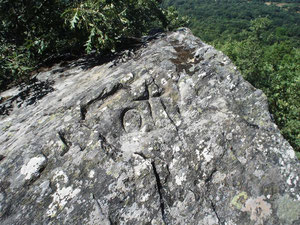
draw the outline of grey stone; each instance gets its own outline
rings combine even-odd
[[[235,67],[225,55],[193,36],[188,29],[183,28],[178,31],[160,37],[137,51],[129,58],[92,67],[85,66],[84,59],[72,62],[67,68],[57,65],[48,71],[37,74],[37,84],[25,87],[22,95],[14,89],[1,94],[2,104],[6,104],[4,99],[10,99],[9,107],[4,109],[0,122],[0,155],[0,223],[5,225],[20,224],[199,224],[207,225],[212,224],[256,224],[300,224],[300,189],[299,178],[300,166],[290,145],[284,140],[269,114],[266,96],[243,79]],[[24,95],[25,104],[17,108],[13,100]]]

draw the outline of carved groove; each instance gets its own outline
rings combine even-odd
[[[129,108],[125,108],[121,113],[120,115],[120,119],[121,125],[124,131],[126,131],[124,124],[124,117],[127,111],[128,112],[130,110],[134,109],[130,107]]]
[[[80,106],[81,120],[85,120],[86,116],[86,112],[87,113],[90,106],[96,102],[99,101],[106,99],[106,98],[115,94],[121,89],[123,88],[123,85],[121,83],[117,83],[119,84],[114,85],[112,89],[110,91],[106,92],[106,88],[104,88],[100,94],[95,98],[91,100],[87,103],[83,105]]]
[[[170,116],[167,110],[167,108],[162,99],[160,99],[160,101],[163,107],[164,111],[165,111],[168,118],[171,122],[172,124],[175,128],[178,133],[178,128],[173,120]]]
[[[149,100],[149,88],[147,83],[145,82],[144,86],[145,84],[145,90],[143,94],[137,98],[132,101],[145,101]]]

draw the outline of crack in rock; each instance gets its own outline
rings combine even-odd
[[[224,224],[221,220],[218,214],[216,209],[216,205],[211,201],[210,200],[212,210],[213,210],[218,220],[218,224],[220,225],[224,225]]]
[[[155,163],[153,160],[151,163],[154,174],[155,175],[156,183],[157,188],[160,200],[160,208],[162,216],[163,222],[164,220],[165,225],[168,225],[169,224],[166,217],[165,210],[165,205],[162,192],[163,187],[162,186],[159,174],[158,174]]]
[[[100,203],[93,193],[92,194],[92,198],[96,204],[96,207],[97,205],[99,212],[100,210],[100,217],[104,217],[106,218],[102,218],[100,219],[104,220],[105,224],[112,225],[114,224],[109,216],[108,217],[108,218],[105,217]],[[103,222],[102,220],[101,222]]]
[[[134,154],[138,155],[144,159],[145,160],[149,159],[146,157],[148,156],[144,156],[146,155],[140,152],[134,152]]]

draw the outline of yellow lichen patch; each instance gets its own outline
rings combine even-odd
[[[245,192],[241,192],[232,199],[231,204],[232,206],[240,210],[240,208],[241,210],[248,197],[247,193]]]
[[[12,123],[13,122],[7,122],[3,128],[2,127],[2,131],[6,132],[4,131],[6,131],[11,127]]]
[[[55,113],[54,115],[53,113],[50,118],[50,121],[54,120],[56,117]]]

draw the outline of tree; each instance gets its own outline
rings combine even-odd
[[[6,89],[10,85],[30,79],[29,72],[46,62],[63,54],[68,53],[78,56],[85,53],[89,53],[93,50],[100,52],[104,52],[115,50],[116,46],[126,37],[139,37],[144,34],[150,29],[156,27],[161,27],[165,29],[178,25],[184,21],[177,17],[171,16],[176,14],[174,10],[169,12],[160,8],[159,1],[155,0],[46,0],[18,0],[14,1],[8,0],[0,0],[0,90]]]

